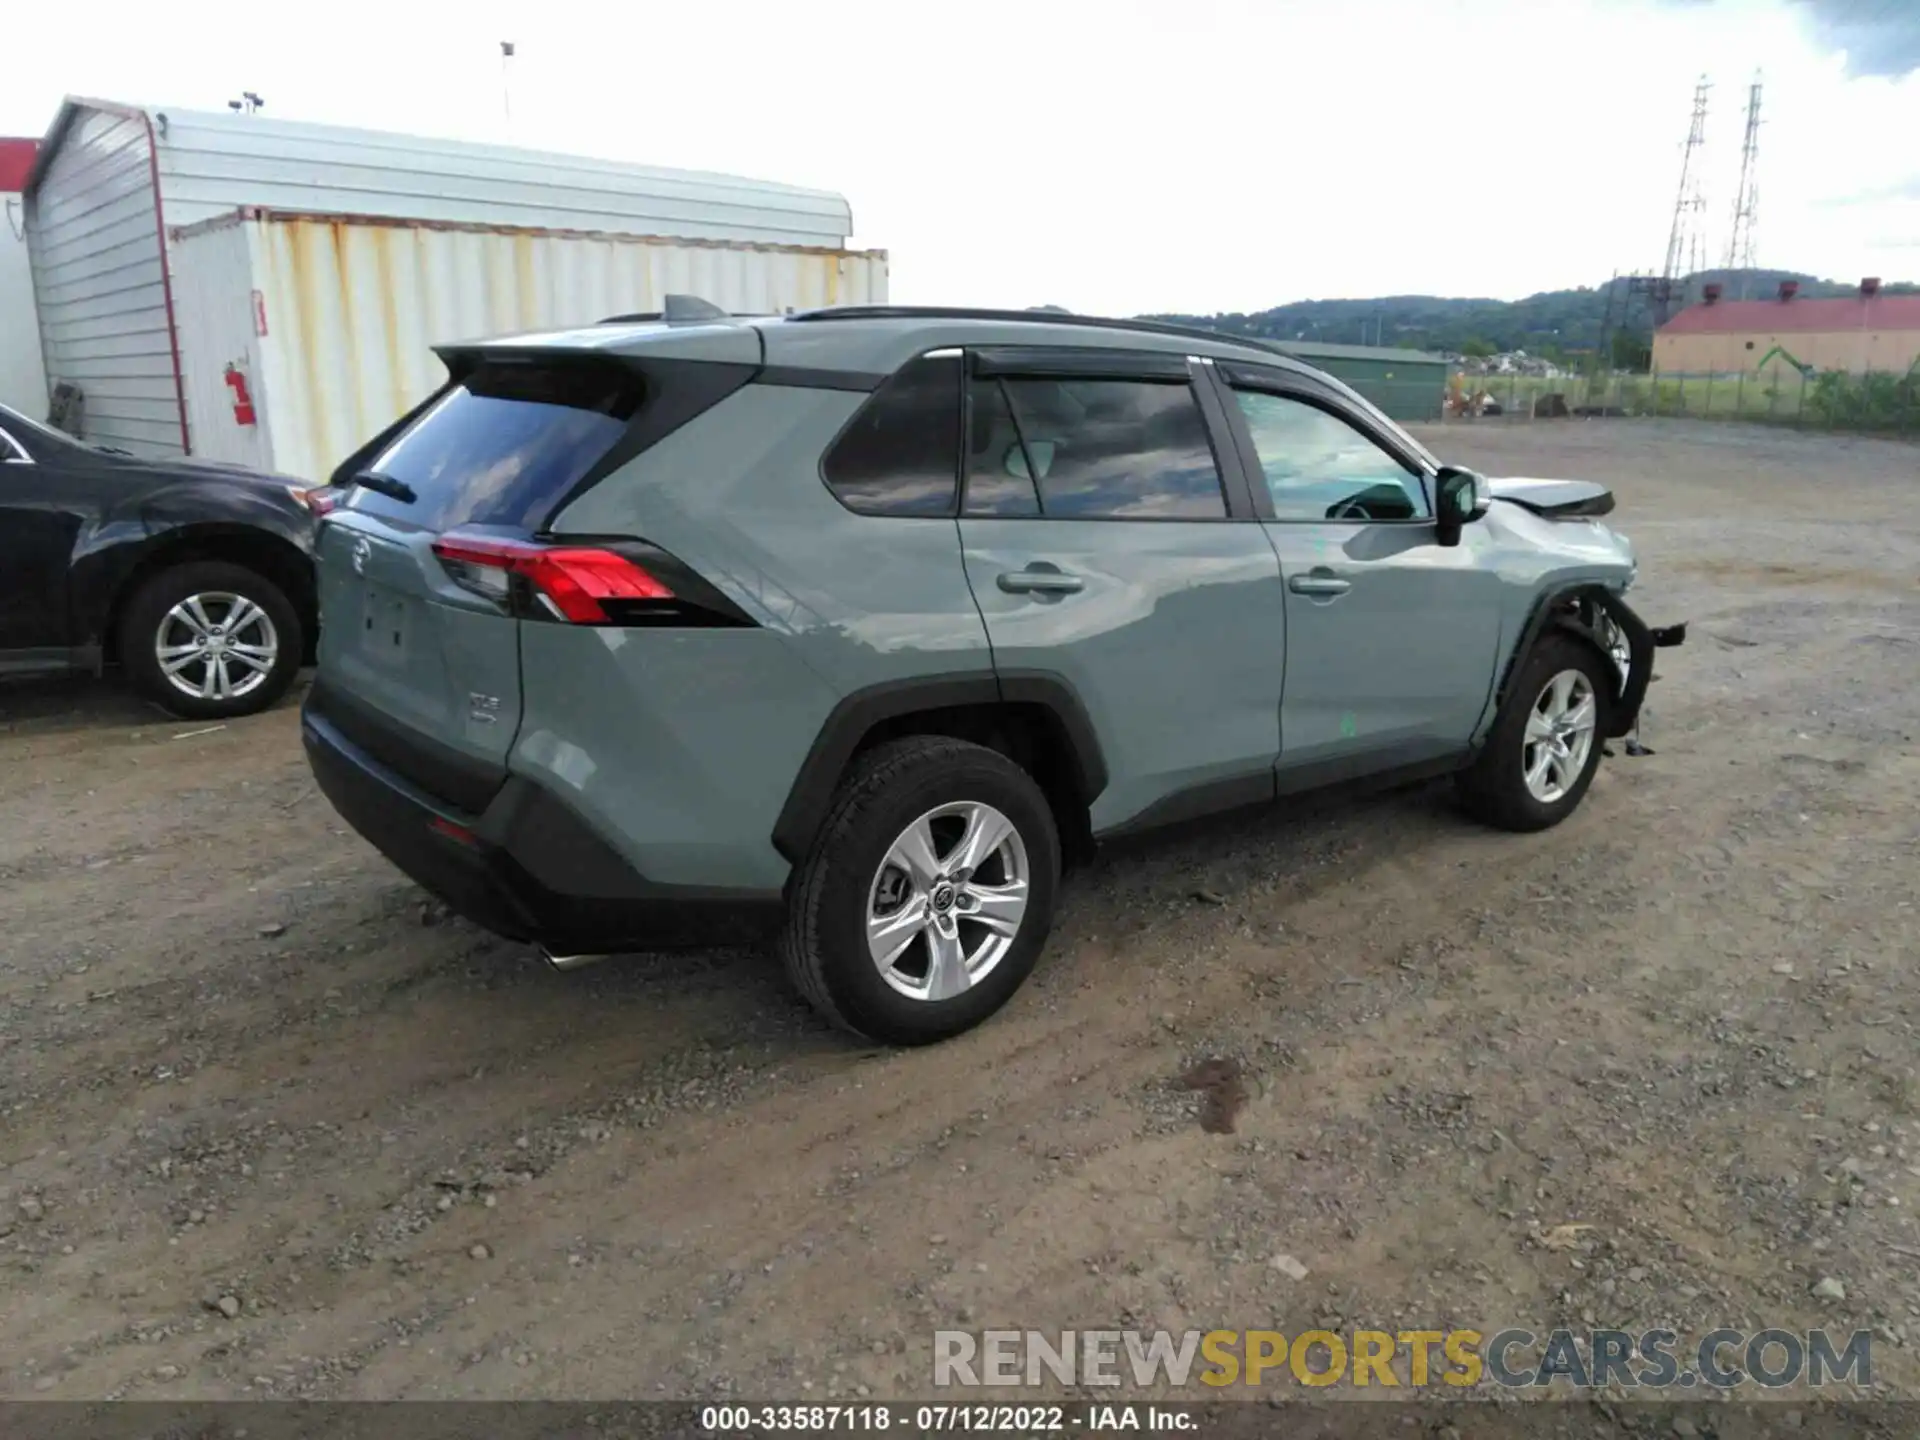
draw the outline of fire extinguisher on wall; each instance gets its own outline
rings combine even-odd
[[[231,362],[225,367],[224,381],[233,392],[233,412],[235,423],[241,426],[253,426],[258,423],[245,372]]]

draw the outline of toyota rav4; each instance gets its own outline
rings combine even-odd
[[[1543,830],[1579,806],[1611,738],[1630,734],[1663,642],[1621,599],[1637,569],[1629,543],[1605,524],[1611,493],[1581,481],[1495,481],[1444,463],[1352,389],[1262,343],[1150,324],[1045,313],[853,307],[776,317],[734,317],[678,296],[661,315],[441,349],[445,386],[341,466],[339,504],[321,525],[319,674],[304,706],[303,739],[319,784],[348,823],[455,911],[568,967],[602,955],[772,935],[799,990],[832,1021],[884,1043],[931,1042],[975,1026],[1005,1003],[1033,968],[1053,922],[1062,868],[1106,838],[1344,782],[1454,773],[1469,812],[1509,831]]]

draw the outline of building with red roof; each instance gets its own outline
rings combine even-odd
[[[0,195],[22,193],[36,157],[39,143],[36,138],[0,136]]]
[[[38,139],[0,136],[0,401],[39,417],[46,411],[47,390],[29,254],[24,237],[24,191],[38,151]]]
[[[1662,374],[1723,373],[1754,370],[1769,362],[1855,373],[1874,371],[1907,372],[1920,362],[1920,294],[1883,294],[1878,279],[1867,279],[1850,295],[1820,298],[1799,297],[1796,281],[1783,281],[1774,297],[1761,300],[1723,300],[1719,285],[1708,284],[1703,301],[1678,313],[1656,331],[1653,344],[1653,368]]]

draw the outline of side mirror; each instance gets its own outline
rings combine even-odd
[[[1441,546],[1457,546],[1464,526],[1483,517],[1491,506],[1492,492],[1485,478],[1475,472],[1460,467],[1446,466],[1439,471],[1436,480],[1436,539]]]

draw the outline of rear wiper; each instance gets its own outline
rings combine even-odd
[[[410,505],[418,499],[413,487],[400,480],[375,470],[362,470],[353,476],[352,483]]]

